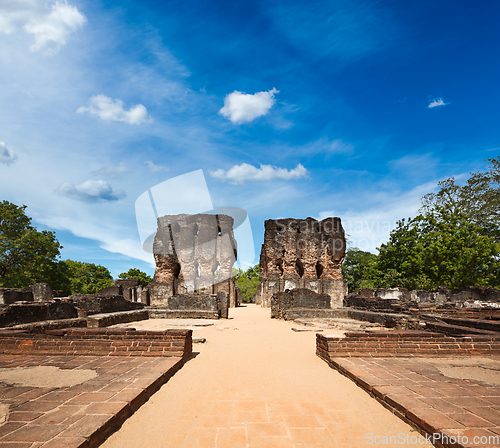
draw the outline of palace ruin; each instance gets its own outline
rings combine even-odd
[[[265,221],[265,233],[260,258],[261,282],[256,295],[256,303],[266,307],[270,307],[270,300],[273,295],[289,289],[305,288],[320,294],[327,294],[330,298],[330,307],[334,308],[343,306],[343,300],[347,292],[347,285],[343,282],[342,269],[342,263],[345,255],[346,241],[340,218],[332,217],[320,221],[310,218],[304,219],[281,219]]]
[[[169,299],[174,296],[191,294],[195,293],[208,295],[214,295],[223,290],[229,297],[229,307],[235,307],[238,302],[234,281],[231,277],[232,268],[237,256],[237,248],[233,230],[233,218],[227,215],[199,214],[194,215],[180,214],[178,215],[168,215],[158,218],[158,227],[153,246],[156,268],[153,281],[149,286],[150,303],[154,306],[169,306]]]

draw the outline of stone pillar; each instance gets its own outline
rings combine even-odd
[[[148,306],[151,304],[150,299],[150,293],[148,288],[144,288],[141,292],[140,298],[140,302],[145,304]]]
[[[223,291],[218,291],[217,296],[218,303],[220,307],[220,317],[223,318],[227,319],[228,318],[229,310],[229,301],[227,292]]]

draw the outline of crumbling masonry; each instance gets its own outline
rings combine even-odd
[[[282,292],[288,289],[305,288],[321,294],[329,294],[331,308],[341,307],[344,297],[347,293],[347,286],[344,282],[341,269],[346,247],[345,237],[340,218],[332,217],[320,221],[310,218],[301,220],[292,218],[265,221],[265,235],[260,258],[261,282],[256,295],[256,303],[269,308],[271,296],[276,293]]]
[[[182,295],[195,293],[216,294],[220,291],[225,291],[229,297],[229,306],[234,307],[237,302],[234,281],[231,277],[232,268],[237,256],[236,243],[233,232],[233,218],[226,215],[196,214],[197,215],[181,214],[177,215],[168,215],[158,218],[158,227],[153,246],[156,268],[153,281],[149,286],[151,305],[168,305],[168,299],[175,295]]]

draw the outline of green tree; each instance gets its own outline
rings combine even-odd
[[[81,262],[70,260],[65,260],[60,262],[61,267],[65,274],[69,280],[69,289],[71,294],[75,294],[79,293],[86,294],[92,294],[101,289],[113,285],[113,279],[108,269],[103,266],[85,262]]]
[[[57,240],[53,231],[39,231],[31,225],[31,219],[25,213],[26,206],[19,206],[3,200],[0,204],[0,286],[7,287],[18,287],[23,288],[38,282],[44,282],[55,283],[59,274],[58,259],[62,247]],[[55,285],[56,289],[60,285]]]
[[[423,197],[421,210],[423,214],[433,213],[444,207],[456,214],[463,213],[475,224],[479,227],[482,234],[493,236],[496,241],[500,243],[500,157],[486,160],[490,163],[488,171],[472,173],[464,184],[460,184],[452,177],[439,183],[440,189],[437,193],[429,193]]]
[[[260,265],[256,265],[251,267],[245,271],[238,269],[233,268],[232,277],[234,278],[236,286],[240,289],[244,302],[250,302],[254,294],[255,294],[260,283]]]
[[[362,288],[373,288],[375,285],[377,255],[355,248],[347,249],[342,267],[343,276],[348,285],[349,292],[358,291]]]
[[[468,215],[462,212],[457,212],[451,207],[441,207],[436,205],[431,212],[419,215],[412,219],[399,221],[395,230],[391,232],[389,243],[380,246],[377,267],[379,273],[378,286],[386,287],[401,286],[411,289],[434,289],[440,285],[455,288],[465,286],[500,286],[499,268],[500,245],[490,236],[483,234],[484,228],[470,220]]]
[[[130,268],[128,271],[120,274],[117,276],[121,279],[134,279],[136,278],[140,280],[144,286],[146,286],[152,281],[152,277],[148,275],[144,272],[136,268]]]

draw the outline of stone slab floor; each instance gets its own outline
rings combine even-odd
[[[14,356],[0,355],[0,448],[85,448],[95,446],[120,425],[138,407],[182,366],[182,358],[146,358],[69,356]]]
[[[417,438],[420,434],[385,408],[352,381],[331,368],[315,355],[315,332],[292,332],[297,323],[270,320],[270,310],[253,305],[230,310],[231,319],[219,321],[212,326],[199,328],[194,331],[194,337],[206,337],[207,343],[194,345],[196,355],[113,434],[103,443],[102,448],[183,448],[253,448],[358,447],[379,446],[384,437],[398,438],[398,446],[425,447],[433,446]],[[162,329],[168,327],[168,320],[151,320],[127,324],[136,328]]]
[[[332,365],[343,370],[364,388],[435,437],[436,441],[447,442],[444,446],[455,446],[452,442],[457,441],[456,446],[466,447],[500,447],[500,358],[464,357],[455,358],[333,358]]]

